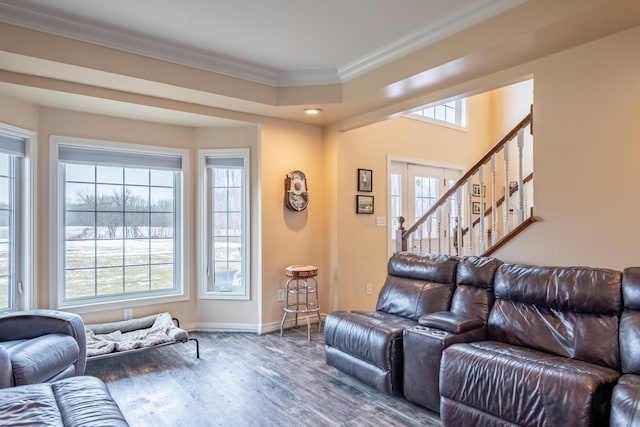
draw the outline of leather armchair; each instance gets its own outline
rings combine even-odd
[[[86,338],[83,319],[77,314],[52,310],[32,310],[30,311],[15,312],[0,316],[0,388],[53,381],[83,374],[86,366]]]

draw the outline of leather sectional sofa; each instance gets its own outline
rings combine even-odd
[[[406,399],[440,413],[444,426],[566,426],[637,425],[640,420],[640,268],[628,268],[624,272],[586,267],[545,267],[505,264],[496,259],[476,257],[446,257],[423,254],[398,253],[389,260],[388,275],[380,295],[376,311],[339,311],[327,315],[325,330],[326,359],[328,363],[383,391],[403,395]],[[432,305],[424,288],[449,288],[450,293],[437,293]],[[453,271],[452,276],[434,278],[434,271]],[[412,313],[410,307],[422,307]]]

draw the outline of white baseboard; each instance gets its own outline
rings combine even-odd
[[[197,323],[193,325],[187,325],[186,329],[191,332],[195,331],[202,332],[231,332],[254,333],[261,335],[280,331],[280,321],[261,324],[247,324],[225,323]],[[295,326],[295,315],[289,315],[283,326],[287,329]],[[306,327],[306,316],[298,315],[298,327]],[[310,325],[317,325],[319,319],[315,314],[309,317]],[[321,320],[324,322],[326,315],[321,313]]]

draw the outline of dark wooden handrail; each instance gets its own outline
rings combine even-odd
[[[532,215],[530,216],[501,239],[485,251],[481,256],[490,256],[496,251],[507,243],[514,238],[530,225],[540,220],[539,218]]]
[[[532,126],[533,113],[532,111],[526,116],[509,132],[496,144],[477,162],[448,190],[431,207],[421,218],[417,220],[415,224],[405,231],[402,236],[403,242],[410,235],[417,230],[419,226],[423,224],[429,217],[435,213],[438,208],[446,203],[449,198],[461,187],[465,184],[467,180],[479,170],[481,166],[488,162],[494,154],[501,150],[505,144],[515,137],[520,130],[531,124]]]

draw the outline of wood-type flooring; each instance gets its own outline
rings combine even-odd
[[[313,332],[311,343],[306,340],[306,328],[286,330],[282,338],[277,333],[260,336],[247,333],[192,333],[200,342],[200,359],[196,359],[194,342],[180,344],[88,361],[86,374],[99,377],[105,382],[130,424],[135,427],[288,426],[442,426],[438,415],[398,397],[389,396],[370,387],[326,364],[324,357],[324,342],[322,333]]]

